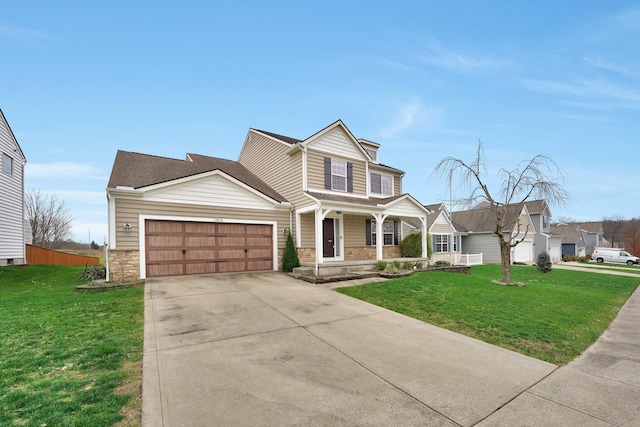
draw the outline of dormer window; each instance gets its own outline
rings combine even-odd
[[[378,160],[377,155],[377,151],[376,149],[368,148],[364,148],[365,152],[371,157],[372,161],[377,163]]]
[[[378,195],[388,197],[393,195],[393,176],[379,173],[371,172],[370,175],[370,191],[372,195]]]

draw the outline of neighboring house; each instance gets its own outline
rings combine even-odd
[[[535,229],[533,234],[534,260],[537,260],[540,253],[547,252],[552,260],[552,262],[559,262],[561,257],[560,251],[560,247],[557,240],[551,239],[551,220],[552,214],[545,200],[541,200],[527,201],[526,204],[530,217]]]
[[[495,229],[495,216],[490,207],[480,206],[469,210],[452,212],[452,222],[456,230],[462,234],[461,246],[470,254],[482,253],[484,263],[501,263],[500,247],[498,239],[494,233]],[[511,262],[533,263],[533,248],[535,228],[528,211],[526,204],[514,204],[501,207],[504,226],[505,240],[513,236],[514,240],[522,240],[511,252]]]
[[[402,192],[403,171],[380,163],[379,144],[363,139],[356,139],[342,121],[338,120],[320,131],[303,140],[254,129],[249,130],[238,161],[281,194],[293,205],[293,227],[300,260],[303,265],[313,266],[316,272],[323,271],[323,266],[335,264],[344,265],[359,261],[372,261],[400,257],[399,241],[402,221],[413,220],[419,224],[423,233],[423,257],[426,257],[426,217],[430,212],[410,195]]]
[[[460,256],[462,252],[462,237],[457,231],[451,221],[451,217],[449,212],[444,204],[440,203],[439,204],[425,205],[432,213],[427,216],[428,230],[432,243],[433,254],[432,261],[446,261],[453,265],[460,263]]]
[[[399,257],[399,226],[403,220],[418,220],[425,231],[428,210],[410,195],[402,193],[403,171],[378,163],[379,145],[370,141],[356,139],[340,120],[306,139],[300,140],[250,128],[237,162],[189,153],[184,161],[122,151],[117,153],[107,190],[109,210],[109,272],[112,280],[129,280],[154,276],[279,269],[287,235],[291,231],[294,236],[300,261],[320,273],[329,265],[343,266],[364,261],[375,264],[376,260]],[[423,241],[423,253],[426,258],[426,237]]]
[[[0,237],[0,265],[25,264],[25,228],[24,205],[24,168],[26,164],[26,158],[19,145],[1,109],[0,112]]]
[[[575,256],[583,257],[593,252],[593,248],[597,246],[609,247],[610,243],[605,239],[601,222],[577,222],[575,223],[561,223],[551,225],[551,233],[557,236],[561,236],[562,248],[562,255]]]

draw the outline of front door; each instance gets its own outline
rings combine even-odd
[[[328,258],[332,258],[335,256],[334,247],[335,242],[334,241],[335,237],[334,228],[334,218],[325,218],[323,221],[323,257]]]

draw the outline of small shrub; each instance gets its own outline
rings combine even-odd
[[[392,267],[396,269],[397,270],[399,270],[401,266],[401,264],[399,260],[395,260],[393,261],[392,262]]]
[[[451,264],[447,261],[441,260],[437,261],[436,261],[434,265],[436,268],[449,267],[450,265]]]
[[[411,270],[413,265],[411,261],[405,261],[402,266],[402,268],[405,270]]]
[[[552,270],[552,263],[549,255],[545,250],[538,255],[536,265],[539,272],[546,273]]]
[[[421,233],[413,233],[404,238],[400,243],[400,247],[401,251],[403,257],[416,258],[422,256],[422,240]]]
[[[387,266],[387,262],[383,260],[379,260],[381,261],[377,261],[376,265],[376,269],[380,271],[381,271],[385,270]]]
[[[292,272],[295,267],[299,267],[300,263],[292,236],[291,232],[289,231],[287,239],[285,248],[282,259],[283,269],[284,272]]]
[[[399,272],[399,269],[393,264],[388,268],[387,272],[391,274],[395,274]]]
[[[414,268],[419,270],[423,269],[423,263],[421,262],[417,262],[414,264]]]
[[[578,262],[583,263],[588,263],[590,260],[590,256],[587,256],[583,257],[579,257],[577,260]]]

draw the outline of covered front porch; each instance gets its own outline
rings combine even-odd
[[[324,276],[344,274],[350,274],[373,273],[377,275],[376,265],[378,260],[348,260],[346,261],[327,261],[318,266],[317,274],[315,271],[315,263],[311,262],[301,262],[301,266],[293,270],[295,275],[304,276],[314,275],[319,276]],[[398,257],[383,260],[390,264],[397,259],[401,263],[407,262],[416,263],[420,263],[425,267],[429,265],[429,260],[426,258],[411,258]]]
[[[427,229],[426,217],[429,211],[409,195],[404,195],[389,199],[360,199],[344,197],[340,198],[330,195],[314,195],[315,204],[296,211],[296,238],[298,255],[303,269],[312,271],[314,275],[329,274],[339,274],[349,270],[368,271],[374,270],[377,262],[381,260],[392,261],[397,259],[403,262],[409,260],[402,257],[400,246],[400,223],[404,220],[418,220],[422,229],[421,256],[418,260],[427,262]]]

